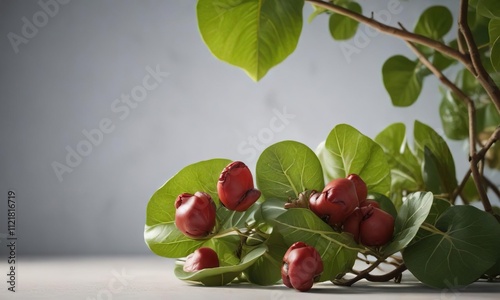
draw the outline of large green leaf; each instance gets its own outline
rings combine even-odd
[[[265,149],[260,156],[257,162],[256,169],[256,179],[258,187],[261,191],[265,198],[274,198],[281,199],[285,201],[291,198],[297,198],[300,193],[306,190],[322,190],[324,186],[324,179],[321,165],[317,157],[313,151],[305,145],[301,143],[293,141],[283,141],[272,145]]]
[[[434,6],[425,10],[421,15],[414,29],[415,33],[423,35],[435,40],[440,40],[451,29],[453,22],[453,17],[450,11],[447,7],[443,6]]]
[[[354,128],[345,124],[339,124],[329,134],[323,146],[320,145],[317,152],[322,164],[326,179],[331,180],[337,178],[344,178],[350,174],[354,173],[359,175],[367,185],[369,192],[376,193],[387,194],[390,189],[391,177],[389,164],[381,147],[368,137],[364,135]]]
[[[467,285],[475,281],[496,263],[500,249],[500,225],[493,216],[472,206],[453,206],[446,210],[438,219],[434,228],[428,225],[430,234],[420,239],[406,248],[403,252],[403,258],[407,267],[414,276],[425,284],[437,288],[453,288]]]
[[[500,19],[500,5],[498,5],[498,0],[479,0],[478,4],[477,5],[477,9],[478,13],[482,15],[491,19]]]
[[[440,176],[439,167],[439,163],[436,156],[433,154],[427,146],[424,147],[424,158],[422,166],[423,170],[423,177],[425,185],[425,189],[436,194],[441,194],[446,192],[443,181]]]
[[[417,233],[421,225],[426,219],[433,203],[433,197],[432,193],[417,192],[408,196],[401,206],[395,221],[395,226],[394,237],[391,243],[383,247],[381,251],[384,255],[389,256],[405,248],[410,243]]]
[[[358,28],[359,22],[340,14],[334,13],[330,16],[329,23],[329,29],[332,36],[335,40],[347,40],[352,38],[356,33]],[[361,14],[362,12],[362,7],[358,3],[354,2],[349,2],[346,8],[354,12]]]
[[[254,263],[262,256],[266,253],[267,249],[266,245],[261,245],[243,257],[239,264],[230,266],[223,266],[215,268],[210,268],[204,269],[194,272],[185,272],[183,269],[183,262],[178,262],[175,267],[174,272],[177,277],[182,280],[192,282],[198,282],[208,286],[222,286],[231,282],[246,269]]]
[[[500,19],[492,19],[489,24],[489,31],[491,50],[490,56],[492,65],[495,70],[499,72],[500,72]],[[499,12],[500,14],[500,10],[499,8]]]
[[[298,208],[293,208],[280,215],[274,222],[288,245],[301,241],[315,248],[320,253],[324,267],[324,271],[319,281],[333,280],[339,274],[343,274],[352,268],[358,252],[362,250],[354,241],[351,235],[344,233],[340,233],[334,232],[330,226],[323,221],[308,209]]]
[[[146,213],[145,240],[150,249],[158,255],[169,257],[182,257],[187,255],[201,246],[205,242],[202,240],[193,240],[183,235],[175,226],[175,208],[174,203],[178,195],[185,192],[193,194],[198,191],[202,191],[210,194],[215,203],[219,203],[217,191],[217,183],[221,170],[232,161],[225,159],[213,159],[211,160],[203,161],[187,166],[171,178],[159,189],[154,193],[148,204]]]
[[[281,62],[295,50],[301,32],[303,20],[302,12],[304,0],[199,0],[197,7],[198,26],[203,39],[211,51],[217,58],[244,69],[252,79],[258,81],[267,73],[269,69]]]
[[[390,96],[392,102],[394,106],[406,107],[412,105],[417,100],[422,88],[423,79],[418,73],[418,67],[419,65],[417,61],[413,61],[401,55],[397,55],[389,58],[383,65],[382,70],[383,83]]]
[[[462,140],[468,137],[468,113],[466,105],[461,101],[457,100],[452,94],[452,93],[448,91],[444,95],[439,108],[440,116],[444,131],[445,135],[449,138],[455,140]]]
[[[444,190],[443,192],[451,194],[457,186],[456,174],[454,161],[451,153],[445,140],[430,127],[418,121],[415,121],[414,126],[414,141],[416,153],[420,161],[424,161],[425,149],[426,146],[436,158],[436,162],[439,173],[439,177],[442,181]]]
[[[411,151],[407,143],[406,136],[406,126],[402,123],[394,123],[387,127],[375,137],[375,141],[381,146],[387,155],[387,159],[391,167],[392,186],[409,191],[414,191],[422,189],[424,185],[423,182],[421,167],[417,159]]]

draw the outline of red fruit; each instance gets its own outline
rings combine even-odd
[[[261,192],[254,187],[252,174],[246,165],[240,161],[234,161],[224,168],[219,178],[217,186],[218,195],[222,204],[228,209],[238,211],[244,211],[257,201],[261,194]]]
[[[340,226],[348,216],[358,207],[359,203],[354,185],[350,180],[343,178],[339,178],[331,181],[318,197],[315,193],[310,199],[310,208],[313,212],[332,226]]]
[[[361,209],[358,208],[346,219],[343,225],[343,231],[352,234],[355,241],[359,243],[359,232],[360,224],[362,220],[363,217]]]
[[[183,269],[186,272],[195,272],[202,269],[219,267],[219,261],[217,253],[212,249],[207,247],[203,247],[198,249],[194,252],[187,256],[186,261],[184,264]]]
[[[209,194],[202,192],[197,192],[193,195],[188,193],[184,193],[178,196],[175,202],[176,211],[175,216],[175,225],[185,235],[192,238],[202,238],[207,236],[212,230],[216,222],[216,206]]]
[[[346,220],[343,225],[343,231],[347,232],[352,234],[355,241],[367,246],[381,246],[387,244],[392,238],[394,230],[394,219],[391,215],[380,209],[375,207],[370,204],[355,210]]]
[[[366,184],[357,174],[351,174],[346,177],[354,183],[360,206],[365,202],[368,194],[368,192]]]
[[[287,287],[296,289],[302,292],[310,290],[312,288],[313,284],[319,277],[323,271],[323,264],[319,252],[314,248],[302,242],[296,242],[288,249],[284,256],[281,272],[283,282]]]
[[[371,206],[361,207],[363,214],[363,219],[360,224],[359,240],[363,245],[370,246],[381,246],[387,244],[392,238],[394,231],[394,219],[391,215],[380,209]]]
[[[360,203],[360,207],[369,206],[373,206],[371,207],[379,208],[380,210],[380,205],[377,201],[371,200],[367,200],[362,203]]]

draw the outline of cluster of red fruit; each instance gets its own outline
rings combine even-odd
[[[332,180],[321,192],[311,192],[309,199],[309,207],[317,215],[333,227],[351,233],[356,241],[368,246],[380,246],[385,244],[392,238],[394,223],[392,216],[379,209],[377,202],[367,200],[367,186],[358,175],[352,174],[345,178]],[[205,238],[212,232],[216,222],[216,204],[208,193],[198,191],[194,194],[184,193],[178,196],[175,202],[176,211],[175,218],[175,225],[182,233],[191,238]],[[320,255],[316,249],[302,242],[295,242],[284,255],[281,271],[283,283],[288,287],[303,291],[308,291],[323,272],[323,264]],[[221,204],[229,210],[244,211],[257,201],[261,194],[259,190],[255,189],[251,172],[243,162],[235,161],[226,166],[222,171],[217,184],[217,191]],[[198,249],[187,257],[183,270],[187,272],[193,272],[207,268],[219,267],[219,259],[217,254],[212,248],[203,247]]]
[[[378,202],[367,199],[367,187],[364,181],[356,174],[351,174],[346,178],[335,179],[326,185],[322,192],[312,192],[309,199],[309,207],[314,213],[334,228],[339,229],[352,234],[356,242],[358,242],[366,246],[381,246],[386,244],[392,239],[394,228],[394,218],[386,212],[380,209]]]

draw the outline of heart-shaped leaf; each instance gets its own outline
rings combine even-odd
[[[427,226],[429,234],[407,247],[403,252],[403,258],[407,267],[414,276],[425,284],[437,288],[453,288],[467,285],[475,281],[496,263],[500,249],[500,225],[493,216],[472,206],[454,206],[447,209],[437,220],[435,227]]]
[[[297,198],[299,194],[307,190],[322,190],[324,187],[324,179],[321,165],[317,157],[313,151],[305,145],[301,143],[293,141],[283,141],[270,146],[264,150],[257,161],[256,170],[256,177],[257,185],[265,198],[274,198],[286,201],[290,198]]]
[[[383,65],[382,70],[383,83],[390,96],[392,102],[394,106],[404,107],[412,105],[419,97],[422,87],[423,78],[419,75],[418,68],[419,65],[417,61],[413,61],[401,55],[397,55],[389,58]]]
[[[216,57],[233,65],[243,68],[252,79],[258,81],[267,73],[269,69],[281,62],[295,50],[301,32],[303,19],[302,12],[304,0],[275,0],[271,1],[261,0],[221,0],[217,1],[209,0],[199,0],[197,7],[198,26],[203,39],[211,51]]]

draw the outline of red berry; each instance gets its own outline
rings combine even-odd
[[[302,292],[310,290],[312,288],[313,284],[319,277],[323,271],[323,264],[319,252],[314,248],[302,242],[296,242],[288,249],[284,256],[281,272],[283,282],[287,287],[296,289]]]
[[[372,206],[367,206],[360,208],[362,212],[363,217],[360,223],[359,228],[359,239],[360,243],[366,246],[382,246],[388,243],[392,238],[394,231],[394,219],[391,215],[380,209],[376,208]]]
[[[363,217],[362,212],[358,207],[345,221],[343,225],[343,231],[352,234],[355,241],[359,243],[359,232],[360,224],[362,220]]]
[[[192,238],[202,238],[207,236],[212,230],[216,222],[216,206],[209,194],[202,192],[197,192],[193,195],[188,193],[184,193],[178,196],[175,202],[176,211],[175,216],[175,225],[185,235]]]
[[[362,203],[360,203],[360,207],[371,206],[377,208],[381,209],[380,208],[380,204],[376,201],[372,200],[367,200]]]
[[[230,210],[241,211],[245,211],[260,198],[261,192],[254,188],[253,179],[251,172],[243,162],[235,161],[224,168],[219,178],[217,186],[218,195],[222,204]]]
[[[202,269],[219,267],[219,261],[217,253],[212,249],[207,247],[203,247],[196,250],[187,257],[183,267],[184,272],[195,272]]]
[[[354,183],[360,206],[365,202],[368,194],[368,192],[366,184],[361,178],[361,177],[356,174],[351,174],[346,177]]]
[[[344,221],[356,208],[359,204],[354,184],[350,180],[343,178],[333,180],[328,184],[320,195],[314,194],[310,198],[310,209],[318,216],[332,226],[340,226]]]

